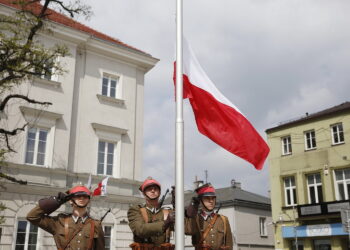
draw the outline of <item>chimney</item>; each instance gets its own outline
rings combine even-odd
[[[232,179],[231,182],[231,187],[234,188],[241,189],[241,182],[238,182],[234,180],[236,179]]]
[[[197,176],[195,176],[194,187],[194,189],[196,189],[204,184],[204,181],[200,180],[199,181]]]

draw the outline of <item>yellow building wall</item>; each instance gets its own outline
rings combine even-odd
[[[306,175],[312,173],[321,173],[323,192],[323,202],[336,201],[334,185],[334,169],[345,168],[350,167],[350,109],[349,111],[330,117],[324,117],[319,119],[275,129],[267,130],[268,143],[271,150],[269,157],[270,185],[272,208],[272,217],[275,227],[275,249],[290,249],[289,241],[282,239],[281,226],[298,226],[297,210],[292,208],[283,208],[285,204],[283,177],[294,176],[296,182],[297,200],[298,205],[309,204],[306,180]],[[331,125],[342,122],[344,133],[344,144],[336,145],[332,145]],[[304,131],[315,130],[316,144],[317,148],[313,150],[305,150],[305,142]],[[286,136],[291,136],[292,150],[292,154],[283,156],[281,138]],[[336,237],[332,237],[332,249],[342,249],[339,241]],[[311,249],[312,242],[306,238],[304,241],[304,249]]]

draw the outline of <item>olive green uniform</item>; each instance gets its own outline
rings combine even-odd
[[[67,241],[66,236],[65,225],[66,217],[68,224],[68,240],[71,236],[82,223],[86,224],[79,233],[77,233],[67,246],[66,250],[86,250],[90,242],[90,236],[91,224],[88,222],[93,219],[90,217],[86,218],[84,222],[80,218],[75,222],[71,214],[59,214],[56,216],[51,216],[45,215],[45,213],[38,205],[29,212],[27,216],[27,220],[33,224],[39,226],[39,227],[53,235],[55,241],[58,248],[60,248],[65,245]],[[92,248],[90,249],[97,250],[101,250],[105,249],[104,234],[100,221],[95,220],[95,227],[93,237]]]
[[[130,228],[133,233],[134,237],[134,242],[139,243],[148,243],[153,244],[156,246],[161,246],[159,245],[167,242],[167,236],[163,229],[164,225],[164,209],[159,209],[151,208],[147,209],[145,204],[139,205],[131,206],[128,211],[128,216],[129,224]],[[141,208],[145,208],[146,213],[147,211],[148,222],[145,221],[140,210]]]
[[[229,247],[227,248],[233,250],[233,242],[232,235],[229,223],[227,217],[222,215],[218,215],[216,222],[210,230],[203,242],[203,244],[208,244],[214,250],[219,249],[224,245]],[[202,215],[198,214],[193,218],[185,218],[185,235],[192,235],[192,243],[195,247],[201,239],[203,233],[208,226],[210,222],[213,218],[213,216],[210,216],[205,220]],[[224,225],[224,221],[222,220],[226,220],[226,227]],[[225,233],[225,228],[227,229]]]

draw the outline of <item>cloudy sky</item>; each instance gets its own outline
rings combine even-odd
[[[307,112],[312,113],[350,100],[350,15],[350,2],[345,0],[294,0],[290,1],[272,0],[184,0],[184,32],[204,70],[222,93],[243,112],[264,138],[266,129],[275,126],[280,122],[299,117]],[[94,28],[142,50],[161,60],[145,77],[144,151],[144,177],[152,176],[168,186],[174,183],[175,106],[173,94],[172,66],[175,44],[175,28],[176,0],[87,0],[94,13],[91,20],[83,22]],[[262,171],[257,171],[251,165],[222,149],[198,132],[189,104],[187,100],[184,104],[185,136],[185,189],[191,189],[196,174],[200,179],[205,179],[205,170],[208,170],[208,180],[217,187],[229,186],[232,179],[241,182],[243,189],[268,196],[269,184],[268,172],[269,167],[267,162]]]

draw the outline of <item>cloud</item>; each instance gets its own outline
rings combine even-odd
[[[264,131],[280,122],[337,105],[347,100],[350,92],[350,76],[349,72],[350,58],[350,17],[348,13],[350,2],[341,0],[279,1],[272,0],[258,1],[236,0],[221,0],[220,4],[209,0],[184,1],[184,33],[191,44],[202,66],[210,78],[225,95],[229,99],[243,112],[263,136]],[[97,1],[87,0],[95,14],[88,25],[149,53],[161,61],[145,76],[144,167],[144,177],[151,175],[170,186],[174,182],[175,114],[174,91],[172,80],[172,64],[174,56],[175,36],[175,1],[157,0],[147,1],[127,0],[103,0]],[[257,171],[249,164],[220,148],[197,131],[193,115],[188,103],[185,102],[185,186],[190,189],[196,175],[203,179],[205,170],[208,170],[210,182],[221,187],[230,185],[231,178],[241,182],[244,189],[266,195],[268,194],[268,165],[261,171]]]

